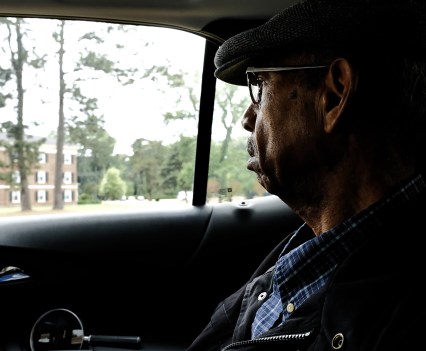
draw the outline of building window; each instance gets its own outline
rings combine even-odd
[[[65,203],[69,203],[73,201],[73,191],[71,190],[65,190],[64,193],[64,201]]]
[[[44,164],[47,163],[47,154],[45,153],[39,153],[38,156],[38,161],[40,164]]]
[[[63,183],[66,184],[72,184],[73,177],[72,176],[72,172],[64,172]]]
[[[47,199],[47,192],[44,190],[40,190],[36,192],[36,199],[37,203],[46,203]]]
[[[13,191],[9,194],[11,194],[10,199],[11,203],[15,204],[19,204],[20,202],[20,193],[21,195],[20,191]]]
[[[12,180],[13,184],[20,184],[21,181],[20,176],[20,172],[18,171],[14,171],[12,175]]]
[[[70,154],[64,154],[64,164],[71,165],[72,163],[72,155]]]
[[[37,171],[36,176],[36,182],[39,184],[45,184],[47,181],[47,172],[43,171]]]

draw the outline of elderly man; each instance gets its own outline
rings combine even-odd
[[[209,323],[188,350],[402,350],[417,349],[426,326],[424,297],[422,253],[423,218],[426,214],[424,168],[425,163],[426,121],[426,11],[421,1],[395,0],[305,0],[279,13],[262,26],[239,34],[226,41],[216,53],[216,77],[231,84],[248,85],[252,102],[243,116],[243,127],[251,133],[248,142],[248,169],[255,172],[261,185],[284,201],[304,220],[304,224],[288,237],[267,257],[245,286],[218,305]]]

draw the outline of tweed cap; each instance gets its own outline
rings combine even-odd
[[[214,62],[216,66],[215,77],[232,84],[241,85],[246,85],[245,69],[251,65],[261,64],[264,60],[278,53],[284,55],[296,49],[343,49],[361,52],[368,56],[372,51],[403,55],[420,55],[425,56],[426,48],[426,28],[425,24],[426,14],[424,0],[304,0],[288,8],[277,14],[264,24],[258,27],[238,34],[225,41],[217,51]]]

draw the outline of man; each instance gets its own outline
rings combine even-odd
[[[219,304],[210,322],[188,350],[404,350],[419,349],[426,325],[423,255],[424,218],[426,214],[424,170],[426,133],[426,49],[425,8],[419,1],[339,0],[307,0],[281,12],[264,25],[229,38],[216,53],[216,77],[228,83],[240,85],[248,84],[252,102],[243,116],[243,127],[251,133],[248,142],[248,169],[256,172],[261,185],[287,203],[305,222],[298,230],[287,237],[266,259],[245,286]]]

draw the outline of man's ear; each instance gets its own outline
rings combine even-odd
[[[332,62],[328,71],[325,83],[325,89],[322,98],[322,105],[324,120],[324,129],[327,133],[331,133],[336,127],[343,117],[345,109],[347,109],[354,95],[357,84],[357,74],[352,64],[346,58],[339,58]]]

